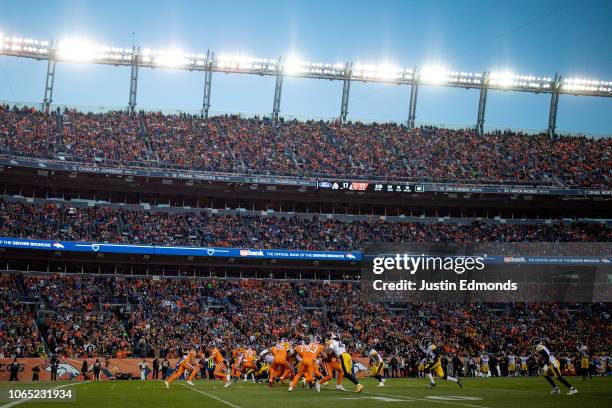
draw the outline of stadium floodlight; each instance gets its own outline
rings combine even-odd
[[[524,89],[537,91],[540,90],[550,90],[553,83],[553,79],[549,77],[544,77],[532,75],[520,75],[507,71],[503,71],[499,72],[492,72],[490,76],[489,86],[506,89],[512,88],[513,89]]]
[[[40,56],[48,53],[47,45],[42,45],[42,42],[29,38],[13,37],[3,36],[0,39],[0,53],[5,53],[13,55],[26,55],[36,57],[40,57]]]
[[[287,59],[283,64],[282,69],[284,74],[291,75],[295,75],[299,74],[303,72],[306,65],[298,56],[293,55]]]
[[[184,66],[190,64],[190,55],[180,50],[176,49],[172,49],[170,50],[158,51],[154,52],[152,58],[152,62],[156,65],[163,67],[172,68]]]
[[[503,71],[499,72],[493,72],[490,74],[489,83],[490,86],[498,86],[502,88],[509,88],[515,84],[515,79],[516,75],[509,71]]]
[[[427,84],[438,85],[448,82],[449,73],[444,67],[437,65],[430,65],[422,68],[420,72],[419,80]]]
[[[179,50],[157,51],[145,48],[142,52],[135,48],[122,48],[101,46],[85,39],[69,38],[58,43],[5,34],[0,34],[0,55],[47,60],[84,62],[124,66],[165,67],[203,71],[277,76],[281,69],[283,74],[298,77],[339,80],[344,81],[348,79],[365,82],[408,84],[420,83],[437,86],[482,89],[486,83],[483,74],[465,71],[449,71],[445,67],[434,65],[421,68],[418,75],[410,68],[402,68],[392,63],[364,64],[308,62],[295,55],[283,60],[283,64],[279,67],[279,60],[253,57],[246,55],[223,55],[219,57],[214,53],[186,53]],[[564,79],[560,85],[549,76],[521,75],[503,69],[488,75],[486,88],[524,92],[563,93],[590,96],[612,97],[612,83],[608,81],[601,81],[576,77]],[[350,65],[350,78],[347,70]]]
[[[404,78],[404,70],[395,64],[385,62],[377,65],[373,64],[356,63],[353,67],[352,72],[352,77],[359,80],[376,80],[386,82],[396,81]]]
[[[584,79],[584,78],[571,77],[564,79],[561,89],[567,91],[572,92],[584,92],[603,93],[612,94],[612,81],[605,81]]]
[[[247,55],[237,54],[238,55],[230,54],[221,54],[213,61],[213,65],[217,68],[222,70],[241,71],[247,73],[253,71],[261,72],[262,71],[276,71],[276,61],[265,58],[259,58]],[[206,61],[206,56],[202,54],[199,54],[201,59],[199,61],[203,62]]]
[[[89,62],[94,60],[98,52],[99,51],[103,51],[90,41],[85,39],[77,38],[71,38],[60,41],[58,44],[56,53],[57,57],[63,60],[79,62]]]
[[[75,38],[71,38],[60,41],[57,46],[54,56],[59,60],[74,62],[99,62],[117,64],[125,64],[130,63],[133,57],[133,51],[130,49],[98,45],[86,39]]]
[[[390,80],[399,78],[401,75],[401,69],[393,64],[387,63],[377,66],[377,78],[382,79]]]

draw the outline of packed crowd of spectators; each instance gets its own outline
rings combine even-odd
[[[214,340],[226,347],[249,344],[266,348],[283,337],[297,341],[332,331],[338,331],[352,352],[364,355],[378,339],[387,354],[416,354],[420,339],[427,336],[439,342],[448,354],[465,356],[508,352],[521,356],[531,351],[533,339],[545,337],[552,351],[571,352],[583,341],[593,353],[608,354],[612,346],[609,303],[547,303],[469,304],[422,303],[397,305],[369,302],[362,294],[359,283],[336,283],[308,281],[194,279],[133,279],[109,277],[78,277],[65,275],[28,276],[21,290],[14,283],[20,275],[2,277],[2,291],[37,298],[45,313],[39,313],[38,324],[49,350],[62,356],[75,357],[179,356],[186,347],[204,346]],[[27,334],[3,329],[2,344],[5,355],[20,354],[26,356],[33,352],[31,347],[23,347],[24,337],[36,342],[35,325]]]
[[[24,279],[25,293],[43,306],[37,317],[37,322],[50,352],[68,355],[91,356],[93,352],[117,355],[127,343],[120,321],[120,311],[116,311],[107,306],[99,306],[103,298],[105,280],[98,277],[81,277],[77,279],[57,276],[29,277]]]
[[[463,224],[449,222],[430,224],[412,222],[378,221],[358,221],[348,222],[331,219],[233,214],[225,215],[202,212],[186,212],[174,213],[159,211],[139,211],[103,206],[78,208],[52,203],[41,205],[26,202],[0,200],[0,236],[42,239],[174,245],[197,245],[202,246],[321,250],[361,250],[366,243],[380,242],[393,243],[424,242],[536,242],[540,241],[583,242],[609,242],[612,236],[608,227],[601,223],[545,224],[532,225],[475,223]]]
[[[18,295],[23,290],[23,280],[21,276],[16,277],[1,275],[0,278],[0,357],[9,357],[13,356],[17,357],[36,356],[41,355],[44,351],[43,343],[40,339],[39,334],[34,319],[33,307],[23,302]]]
[[[411,129],[395,124],[372,124],[311,121],[284,121],[274,126],[266,119],[255,118],[245,119],[238,116],[220,116],[205,120],[198,116],[143,113],[131,117],[121,111],[96,114],[67,110],[61,114],[61,128],[57,124],[57,114],[46,115],[29,108],[18,109],[0,105],[0,152],[15,155],[65,159],[88,162],[103,161],[109,164],[164,166],[207,171],[330,177],[404,178],[422,181],[455,182],[527,183],[537,184],[561,181],[567,185],[609,187],[612,174],[612,138],[562,137],[552,141],[547,135],[531,135],[508,131],[479,135],[472,129],[457,130],[431,127]]]
[[[219,125],[213,120],[209,121],[194,117],[189,120],[179,116],[171,116],[159,114],[149,114],[144,117],[149,140],[154,159],[160,164],[166,166],[173,166],[179,168],[191,168],[210,171],[229,171],[235,166],[227,140],[222,136]]]

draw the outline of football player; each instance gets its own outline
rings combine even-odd
[[[520,359],[520,373],[523,377],[524,376],[528,375],[528,367],[527,363],[528,361],[528,357],[526,356],[521,356]]]
[[[210,351],[211,349],[209,358],[213,360],[215,363],[214,377],[217,379],[225,382],[224,387],[227,387],[231,385],[230,378],[230,373],[227,368],[224,358],[216,343],[213,342],[209,345]]]
[[[326,342],[326,347],[338,360],[342,369],[344,377],[348,378],[352,382],[357,386],[352,390],[356,393],[361,393],[364,387],[353,373],[353,361],[344,344],[340,340],[340,336],[334,333],[330,333]]]
[[[341,366],[334,354],[330,350],[325,350],[322,354],[322,359],[325,370],[327,374],[324,378],[320,380],[320,384],[324,384],[334,378],[334,372],[337,376],[337,382],[336,389],[342,391],[346,391],[341,384],[344,376]]]
[[[481,356],[480,361],[480,370],[483,377],[490,377],[491,373],[489,367],[489,359],[488,355],[483,353]]]
[[[295,348],[295,353],[301,357],[301,363],[298,370],[291,383],[288,391],[292,392],[295,388],[299,379],[303,376],[308,384],[311,385],[315,384],[318,393],[320,390],[320,382],[314,382],[315,372],[315,361],[324,350],[323,346],[315,341],[314,341],[307,345],[302,344],[296,347]]]
[[[516,356],[511,352],[507,355],[508,371],[508,376],[515,376],[517,375],[516,364]]]
[[[421,350],[427,357],[429,361],[425,368],[425,372],[430,382],[427,388],[432,388],[436,386],[436,384],[433,378],[433,372],[439,377],[445,380],[457,383],[459,387],[462,387],[462,383],[459,378],[448,376],[442,368],[441,359],[438,348],[429,338],[424,338],[421,342]]]
[[[379,342],[375,341],[373,347],[369,352],[370,364],[370,376],[378,380],[379,382],[377,386],[380,387],[384,387],[385,383],[385,379],[383,377],[383,371],[384,363],[380,353],[375,349]]]
[[[269,371],[269,385],[273,387],[278,377],[281,381],[285,378],[289,378],[290,377],[285,377],[286,373],[291,373],[291,369],[288,360],[288,355],[293,353],[293,350],[289,342],[286,338],[282,338],[281,341],[269,349],[261,352],[261,357],[268,359],[270,355],[273,359],[269,362],[270,366]]]
[[[198,366],[196,362],[196,351],[192,348],[187,355],[179,362],[177,370],[166,380],[164,381],[166,388],[169,388],[169,385],[178,378],[186,371],[190,371],[190,374],[187,380],[187,384],[194,385],[192,381],[195,377],[198,371]]]
[[[589,379],[592,380],[592,375],[590,367],[590,357],[588,347],[584,344],[580,344],[577,348],[580,354],[580,368],[583,380],[586,380],[588,374]]]
[[[257,369],[255,362],[257,355],[256,351],[253,347],[249,345],[243,353],[243,357],[241,367],[241,371],[244,375],[244,381],[247,381],[249,374],[252,376],[252,381],[256,383],[256,378],[255,376]]]
[[[551,394],[559,394],[560,390],[553,380],[553,375],[560,382],[569,389],[566,395],[573,395],[578,393],[577,389],[570,384],[566,379],[562,377],[558,360],[553,356],[544,344],[543,340],[539,339],[534,340],[535,350],[541,361],[543,374],[545,378],[552,386]]]

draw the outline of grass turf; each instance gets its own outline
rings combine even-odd
[[[239,381],[228,388],[223,388],[223,384],[197,380],[192,388],[183,381],[176,381],[168,391],[162,381],[107,381],[95,383],[69,384],[71,382],[41,383],[0,383],[1,396],[0,408],[55,407],[89,408],[108,407],[173,407],[242,408],[266,406],[271,407],[296,407],[331,406],[335,408],[374,407],[386,406],[480,408],[506,407],[521,408],[603,407],[612,405],[612,377],[597,377],[590,381],[570,376],[569,381],[579,389],[579,395],[565,396],[566,388],[561,386],[562,395],[549,395],[550,388],[544,378],[520,378],[508,378],[464,379],[464,386],[461,390],[456,384],[438,380],[436,389],[426,389],[427,380],[409,379],[388,379],[385,388],[378,388],[373,380],[364,380],[365,390],[360,394],[336,391],[333,382],[319,393],[299,386],[294,392],[288,394],[286,384],[270,388],[265,385]],[[7,401],[6,392],[9,388],[18,389],[52,388],[59,386],[75,390],[76,402],[61,402]],[[352,384],[345,379],[344,386],[352,390]]]

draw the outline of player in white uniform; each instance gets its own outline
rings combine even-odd
[[[580,354],[580,369],[582,376],[583,380],[585,380],[588,374],[589,379],[592,379],[592,374],[590,364],[591,366],[591,360],[587,346],[584,344],[580,344],[577,348]]]
[[[375,348],[372,348],[369,353],[370,361],[370,376],[378,380],[379,382],[378,387],[384,387],[385,379],[383,378],[383,374],[384,362],[378,351],[375,350]]]
[[[507,357],[508,363],[508,376],[516,376],[517,372],[516,367],[516,357],[514,354],[510,353]]]
[[[359,393],[363,390],[364,386],[358,380],[353,371],[353,364],[352,359],[345,346],[340,340],[339,336],[334,333],[330,333],[326,342],[326,349],[335,355],[340,363],[344,376],[356,385],[354,392]]]
[[[491,375],[489,367],[489,359],[488,355],[484,354],[482,354],[480,360],[480,370],[483,377],[490,377]]]
[[[146,379],[146,372],[148,368],[148,366],[147,362],[143,359],[143,360],[140,364],[139,362],[139,367],[141,371],[141,378],[140,376],[141,381],[145,381]]]
[[[438,347],[428,339],[423,339],[421,343],[421,350],[427,357],[429,361],[425,368],[425,372],[430,382],[427,388],[432,388],[436,386],[432,373],[435,373],[440,378],[457,383],[462,388],[462,384],[459,378],[448,376],[442,367],[441,360]]]
[[[524,376],[528,374],[528,367],[527,363],[528,359],[526,356],[522,356],[518,359],[520,359],[520,373],[523,377]]]
[[[542,340],[537,339],[535,342],[535,349],[541,360],[543,374],[545,378],[552,386],[551,394],[559,394],[560,390],[552,378],[554,376],[560,382],[568,388],[570,388],[566,395],[572,395],[578,393],[577,389],[570,384],[565,378],[563,378],[560,372],[560,366],[558,361],[550,352],[544,344]]]

